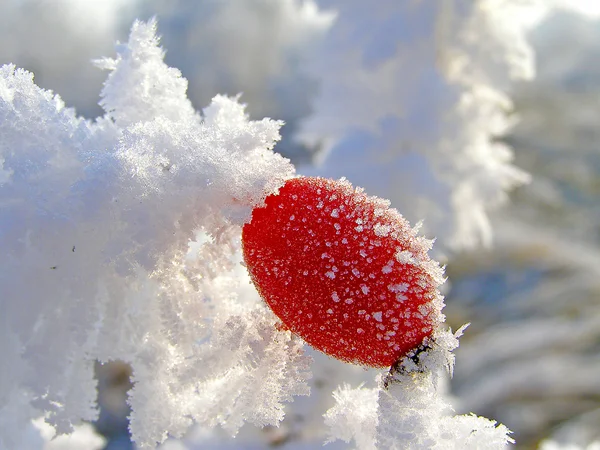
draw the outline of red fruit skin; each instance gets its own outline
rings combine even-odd
[[[309,177],[289,179],[277,194],[267,196],[264,207],[253,209],[251,221],[244,225],[242,233],[243,254],[252,279],[259,293],[285,326],[315,348],[327,354],[348,362],[374,367],[390,367],[408,353],[421,345],[443,319],[441,312],[443,301],[437,288],[443,281],[442,269],[426,255],[432,243],[417,235],[404,218],[384,200],[366,195],[346,181]]]

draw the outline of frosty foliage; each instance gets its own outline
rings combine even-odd
[[[270,150],[279,138],[279,121],[249,121],[237,100],[217,96],[200,118],[185,96],[186,83],[177,70],[165,66],[155,35],[156,23],[134,23],[128,44],[119,46],[117,58],[101,62],[111,72],[104,86],[101,102],[107,114],[93,123],[76,117],[57,96],[34,85],[31,74],[8,65],[0,68],[0,156],[3,161],[0,194],[0,267],[1,351],[4,362],[0,371],[0,448],[13,449],[31,420],[41,416],[60,433],[68,433],[79,421],[96,419],[96,383],[93,377],[93,360],[120,359],[132,364],[135,388],[130,392],[132,437],[142,448],[184,433],[192,422],[221,425],[234,435],[245,420],[259,425],[276,424],[283,418],[282,403],[307,392],[308,361],[297,338],[276,328],[274,316],[262,305],[239,264],[239,231],[251,208],[293,174],[293,166]],[[197,237],[202,242],[190,246]]]
[[[597,18],[579,16],[565,11],[554,11],[530,35],[535,50],[537,78],[533,83],[519,85],[514,92],[515,106],[521,120],[506,138],[518,150],[516,163],[534,176],[531,184],[516,191],[507,208],[494,219],[497,244],[492,252],[454,260],[450,274],[454,287],[450,294],[448,316],[456,324],[469,319],[473,325],[457,352],[459,363],[453,382],[457,410],[474,412],[500,420],[513,430],[516,441],[526,448],[549,436],[556,442],[582,445],[600,439],[598,424],[600,420],[600,363],[598,343],[600,339],[600,250],[598,243],[600,162],[598,155],[600,105],[597,94],[600,83],[600,23]],[[561,428],[573,422],[580,423],[568,436],[555,435],[557,427]],[[589,420],[578,420],[593,413]],[[599,4],[586,2],[591,7]]]
[[[376,449],[374,439],[378,423],[378,401],[379,389],[360,387],[353,389],[346,384],[339,387],[332,393],[336,404],[325,415],[325,422],[330,429],[329,443],[338,439],[350,443],[353,439],[358,449]]]
[[[160,21],[160,29],[165,47],[169,49],[166,62],[180,69],[189,81],[189,96],[194,105],[205,105],[215,93],[235,95],[241,92],[251,117],[277,117],[285,122],[282,131],[282,140],[277,146],[277,151],[295,160],[307,162],[311,151],[293,139],[300,121],[312,113],[312,103],[318,92],[319,80],[305,72],[305,63],[325,37],[335,17],[335,13],[321,10],[314,0],[239,0],[226,2],[215,0],[179,0],[167,2],[160,0],[138,1],[136,14],[142,17],[156,15]]]
[[[346,442],[353,441],[360,450],[381,449],[502,449],[512,440],[506,427],[488,419],[471,415],[453,416],[451,407],[442,394],[443,370],[452,371],[454,360],[452,352],[458,345],[458,337],[462,334],[463,328],[454,333],[439,330],[428,344],[431,348],[426,352],[406,357],[398,370],[385,376],[378,376],[378,387],[370,389],[363,387],[352,389],[346,385],[339,388],[334,394],[336,405],[328,411],[325,417],[331,431],[330,441],[340,439]]]
[[[311,172],[335,177],[346,176],[372,193],[387,198],[412,222],[424,219],[425,233],[436,236],[445,248],[463,248],[490,243],[491,233],[487,210],[505,199],[507,189],[526,181],[528,176],[511,164],[512,152],[507,146],[496,141],[495,137],[506,132],[513,122],[508,116],[512,106],[507,94],[513,80],[532,77],[533,56],[525,40],[526,24],[519,19],[528,6],[521,1],[473,0],[379,2],[377,8],[359,0],[339,2],[321,1],[323,7],[340,7],[337,20],[313,61],[309,72],[321,80],[321,93],[315,105],[315,113],[302,123],[300,138],[310,142],[321,142],[325,148],[321,167]]]
[[[334,19],[334,14],[321,10],[313,0],[238,0],[231,2],[208,0],[178,0],[166,2],[159,0],[104,0],[100,3],[83,0],[22,0],[3,4],[0,20],[0,63],[11,62],[35,72],[39,86],[53,89],[60,94],[67,104],[76,106],[78,113],[88,117],[94,117],[103,113],[97,104],[97,94],[103,80],[103,74],[88,64],[89,60],[110,53],[114,40],[124,40],[130,23],[137,18],[159,17],[163,45],[169,49],[165,59],[168,65],[179,68],[189,81],[188,95],[196,109],[205,106],[216,93],[235,95],[242,92],[251,117],[276,117],[285,121],[277,151],[296,160],[308,160],[310,151],[292,139],[300,119],[310,114],[312,100],[318,91],[318,80],[305,73],[303,62],[321,40]]]

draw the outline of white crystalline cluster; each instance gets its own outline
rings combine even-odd
[[[31,436],[34,440],[24,440],[18,443],[15,448],[31,449],[38,448],[43,448],[43,450],[79,450],[83,449],[90,450],[99,450],[104,449],[107,443],[105,438],[96,433],[93,426],[87,423],[82,425],[76,426],[73,433],[66,435],[55,436],[55,430],[42,419],[35,419],[30,426],[31,431],[37,431],[37,437],[32,433],[28,435],[26,433],[25,437]],[[44,443],[39,442],[40,436]]]
[[[362,450],[373,450],[377,448],[374,441],[378,420],[378,409],[377,405],[379,389],[360,387],[354,390],[348,385],[339,386],[333,395],[336,405],[325,414],[325,423],[330,427],[330,436],[328,443],[339,439],[348,443],[354,440],[357,447]]]
[[[200,117],[185,96],[186,82],[177,70],[166,67],[155,34],[155,23],[135,23],[128,44],[118,46],[118,58],[99,63],[111,71],[101,96],[106,115],[93,123],[80,119],[56,97],[34,85],[31,74],[8,65],[0,68],[0,289],[0,353],[4,359],[0,371],[0,448],[13,448],[32,419],[42,416],[60,433],[70,432],[77,422],[96,419],[96,383],[93,377],[93,361],[124,360],[133,366],[134,387],[129,398],[132,407],[131,430],[134,440],[143,447],[184,433],[192,422],[222,426],[234,435],[245,420],[259,425],[278,424],[283,416],[282,404],[294,395],[307,394],[308,358],[303,355],[300,341],[287,332],[276,329],[274,316],[263,306],[240,265],[239,230],[252,208],[294,173],[289,162],[272,152],[281,123],[271,120],[249,121],[237,100],[217,96]]]
[[[43,71],[45,84],[56,88],[91,115],[96,112],[97,71],[87,70],[85,62],[104,53],[112,40],[120,37],[121,27],[135,17],[160,16],[162,32],[169,49],[168,60],[189,78],[194,105],[204,105],[213,92],[242,93],[256,116],[271,116],[285,119],[284,142],[277,150],[304,160],[308,152],[295,138],[296,131],[313,110],[312,100],[321,92],[314,116],[305,123],[302,139],[334,147],[322,172],[335,178],[345,175],[374,194],[390,199],[413,222],[425,218],[426,234],[438,236],[438,247],[463,247],[489,241],[491,229],[486,215],[491,205],[504,197],[504,191],[527,178],[510,164],[511,151],[494,141],[513,122],[505,117],[512,107],[506,93],[513,81],[530,76],[534,60],[526,43],[524,30],[538,23],[543,15],[560,6],[595,17],[599,13],[597,3],[589,0],[453,0],[444,2],[380,1],[376,10],[359,1],[319,0],[242,0],[226,3],[209,0],[139,1],[115,0],[100,2],[27,0],[7,3],[0,18],[0,58]],[[314,59],[315,63],[309,69],[303,62]]]
[[[276,117],[286,122],[282,132],[283,139],[277,146],[278,152],[296,159],[308,159],[308,151],[292,139],[300,119],[312,113],[311,103],[318,90],[318,81],[305,73],[303,62],[323,40],[336,14],[321,10],[315,0],[238,0],[230,2],[207,0],[177,0],[166,2],[159,0],[143,0],[136,3],[138,17],[158,15],[164,46],[169,49],[166,61],[181,69],[190,82],[189,95],[194,105],[204,105],[214,92],[234,94],[241,92],[252,117]]]
[[[421,352],[405,359],[397,372],[379,380],[377,388],[372,389],[361,387],[352,390],[349,386],[340,387],[334,394],[336,405],[326,413],[326,422],[330,427],[330,442],[339,439],[349,443],[353,440],[359,450],[382,449],[390,450],[411,449],[418,450],[433,449],[503,449],[512,440],[506,427],[491,420],[473,415],[453,415],[451,407],[444,398],[441,384],[444,379],[442,371],[444,367],[451,372],[454,362],[452,350],[458,346],[458,338],[462,333],[462,329],[453,334],[440,330],[434,337],[427,352]]]
[[[507,189],[526,181],[528,176],[511,164],[512,154],[508,147],[496,141],[513,124],[509,116],[512,105],[507,93],[513,81],[532,77],[533,57],[525,38],[531,8],[519,0],[454,0],[439,2],[388,1],[379,3],[377,8],[359,0],[322,2],[325,7],[339,7],[338,17],[310,68],[310,73],[321,80],[321,94],[315,106],[315,113],[304,121],[300,137],[305,141],[322,144],[325,150],[321,167],[302,170],[306,173],[336,177],[345,176],[372,194],[387,198],[412,222],[424,220],[425,233],[438,237],[438,248],[464,248],[490,243],[491,233],[487,210],[505,198]]]
[[[136,18],[159,17],[161,41],[167,50],[166,64],[180,69],[189,82],[188,96],[196,108],[204,107],[216,93],[232,95],[242,92],[251,118],[274,117],[286,121],[277,151],[297,159],[308,159],[308,150],[291,139],[299,120],[311,113],[311,103],[318,89],[318,81],[305,74],[302,61],[322,39],[334,18],[334,14],[321,11],[314,0],[238,0],[231,2],[207,0],[176,0],[165,2],[161,0],[108,0],[100,2],[81,0],[25,0],[16,2],[4,2],[0,19],[0,63],[11,62],[34,71],[40,86],[53,89],[60,94],[67,104],[76,106],[78,113],[88,118],[103,114],[96,101],[104,75],[89,64],[89,60],[111,53],[114,40],[123,40],[130,24]]]

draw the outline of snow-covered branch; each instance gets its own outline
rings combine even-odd
[[[93,361],[125,360],[133,366],[135,386],[130,394],[132,435],[139,445],[151,446],[170,435],[182,435],[192,422],[223,425],[234,434],[246,419],[259,425],[276,424],[283,418],[282,404],[294,395],[307,394],[308,359],[302,355],[301,342],[287,331],[277,330],[274,316],[262,305],[239,264],[239,231],[250,210],[294,171],[289,162],[271,151],[281,124],[273,120],[249,121],[237,100],[217,96],[202,116],[196,114],[185,96],[186,82],[177,70],[165,66],[155,35],[155,22],[134,24],[128,44],[120,46],[117,58],[101,62],[111,73],[105,84],[101,103],[108,113],[94,123],[80,119],[54,95],[35,86],[30,73],[4,65],[0,80],[0,154],[3,160],[2,185],[0,189],[2,318],[1,437],[4,447],[11,448],[32,419],[42,416],[61,433],[70,432],[73,424],[96,418],[96,383],[93,376]],[[199,237],[206,244],[189,247]]]

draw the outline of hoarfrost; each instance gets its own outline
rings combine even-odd
[[[327,6],[337,6],[340,12],[328,35],[309,64],[309,73],[321,81],[320,95],[315,103],[315,112],[302,123],[300,138],[309,143],[325,143],[318,169],[304,169],[305,174],[335,177],[346,176],[372,194],[388,199],[412,222],[424,219],[425,232],[440,239],[439,249],[469,248],[491,243],[491,228],[488,211],[506,199],[506,191],[529,180],[529,176],[513,165],[511,149],[496,139],[513,125],[514,120],[505,113],[513,108],[508,93],[516,81],[532,78],[534,65],[533,54],[526,40],[526,33],[531,25],[524,19],[547,7],[542,2],[449,0],[440,2],[383,1],[374,9],[359,1],[327,1]]]
[[[387,449],[394,450],[407,449],[422,450],[434,448],[447,449],[503,449],[512,440],[506,427],[490,420],[472,415],[452,415],[452,409],[441,394],[443,375],[439,370],[445,367],[450,373],[455,360],[451,352],[458,344],[458,339],[464,328],[454,334],[440,330],[434,337],[429,351],[419,354],[420,359],[417,365],[411,357],[406,358],[397,371],[384,377],[378,374],[377,388],[360,387],[353,389],[346,384],[334,392],[335,405],[325,414],[325,419],[330,428],[329,442],[339,439],[348,442],[354,441],[358,449]]]
[[[377,409],[377,404],[378,390],[366,388],[351,389],[349,385],[345,385],[338,388],[333,394],[336,404],[334,407],[327,411],[325,418],[325,422],[330,428],[330,437],[327,442],[331,442],[340,439],[348,443],[353,439],[356,443],[357,448],[364,450],[375,450],[376,448],[373,438],[378,424]]]
[[[388,236],[389,233],[391,229],[389,226],[384,225],[380,224],[376,224],[374,227],[374,231],[377,236],[384,237]]]
[[[0,344],[4,361],[0,375],[0,446],[13,449],[31,420],[46,414],[46,421],[59,433],[69,433],[74,425],[97,417],[93,362],[120,359],[133,365],[134,387],[128,400],[132,406],[131,433],[138,445],[146,448],[164,440],[168,433],[180,437],[193,421],[211,426],[220,425],[234,435],[245,420],[260,425],[277,424],[283,419],[283,403],[294,395],[307,394],[308,361],[297,338],[275,327],[275,317],[263,306],[240,264],[240,228],[252,209],[293,174],[293,166],[270,150],[279,138],[280,121],[249,121],[238,100],[217,96],[204,112],[204,122],[185,96],[186,82],[177,70],[165,66],[155,33],[156,23],[134,23],[128,43],[117,47],[117,57],[98,62],[111,72],[102,91],[101,103],[107,114],[93,123],[79,118],[56,96],[35,86],[31,74],[9,65],[0,68],[0,158],[3,162],[0,189],[1,256],[0,272],[2,323]],[[210,236],[194,256],[189,254],[188,245],[199,230]]]

